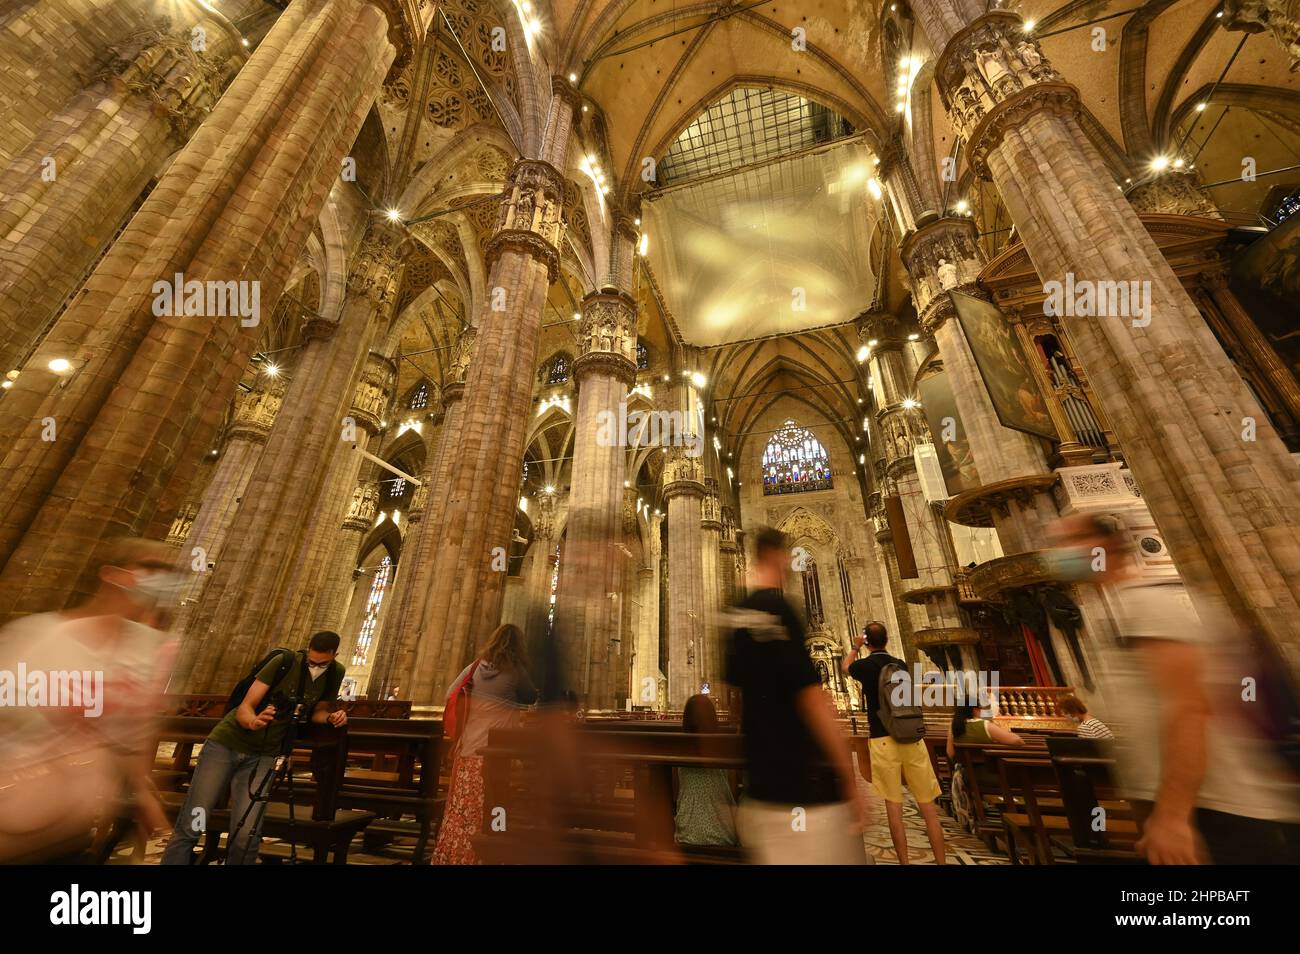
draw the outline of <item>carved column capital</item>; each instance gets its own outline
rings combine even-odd
[[[197,25],[173,29],[170,17],[160,18],[160,28],[141,31],[112,46],[94,78],[145,98],[157,113],[167,117],[177,141],[184,143],[212,109],[227,84],[247,58],[238,32],[223,16],[213,13],[202,16]]]
[[[1076,88],[1066,82],[1046,60],[1036,40],[1026,32],[1019,14],[995,9],[978,18],[952,36],[936,63],[935,78],[952,123],[967,140],[969,162],[978,175],[988,179],[986,157],[1001,141],[1007,130],[1021,124],[1027,116],[1045,109],[1074,115],[1081,109]]]
[[[706,493],[704,469],[701,460],[686,453],[684,448],[672,447],[668,452],[662,476],[664,485],[663,494],[665,501],[677,496],[691,496],[703,498]]]
[[[861,342],[876,351],[896,349],[901,348],[907,333],[904,324],[896,316],[884,311],[870,311],[858,316],[858,335]]]
[[[266,440],[283,401],[284,392],[283,387],[278,384],[265,390],[239,391],[236,396],[234,417],[229,432],[229,439],[242,439],[260,443]]]
[[[378,484],[374,481],[366,481],[357,485],[354,490],[348,513],[342,524],[344,529],[363,532],[373,525],[377,513],[378,495]]]
[[[583,97],[576,85],[563,76],[556,75],[551,78],[552,94],[563,100],[576,114],[580,112],[583,104]]]
[[[608,288],[586,296],[583,301],[583,312],[578,333],[582,352],[574,364],[575,379],[580,382],[589,373],[604,373],[617,378],[630,387],[635,382],[636,370],[635,354],[636,342],[636,302],[629,295],[616,289]]]
[[[410,247],[410,237],[399,227],[380,219],[371,224],[353,258],[347,280],[348,292],[353,295],[365,296],[378,306],[394,304],[399,289],[402,261]]]
[[[562,242],[564,228],[561,218],[565,191],[563,174],[549,163],[538,159],[519,159],[512,168],[506,187],[506,198],[501,202],[496,232],[487,243],[485,257],[489,269],[503,251],[514,251],[527,255],[546,264],[550,281],[558,280],[559,273],[559,255],[557,250]]]
[[[397,375],[396,366],[391,360],[372,351],[368,356],[354,394],[350,414],[359,426],[372,436],[377,434],[387,413]]]
[[[444,384],[442,396],[444,406],[451,402],[460,398],[475,348],[477,329],[473,326],[466,326],[461,332],[456,341],[451,353],[446,383]],[[448,396],[453,388],[459,388],[455,393],[455,397]]]

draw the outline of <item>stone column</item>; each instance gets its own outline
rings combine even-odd
[[[273,641],[298,641],[308,635],[305,623],[294,617],[302,603],[305,548],[313,513],[326,504],[327,477],[351,455],[365,431],[349,415],[373,339],[391,311],[400,283],[405,234],[387,225],[378,213],[354,256],[348,277],[348,288],[339,323],[312,317],[304,327],[302,348],[278,418],[234,524],[222,563],[217,567],[188,635],[199,653],[190,678],[190,692],[233,682]]]
[[[1290,416],[1293,426],[1300,425],[1300,387],[1295,374],[1280,357],[1267,337],[1243,307],[1229,286],[1226,268],[1212,270],[1205,274],[1205,288],[1215,308],[1244,352],[1244,357],[1262,380],[1262,385],[1271,391],[1276,402]]]
[[[247,57],[238,32],[221,14],[199,8],[197,20],[171,27],[165,18],[110,48],[86,87],[51,118],[0,173],[0,369],[17,368],[114,235],[148,183],[174,151],[184,145]]]
[[[346,516],[334,535],[334,546],[330,549],[331,559],[320,567],[324,578],[314,610],[314,620],[306,627],[288,627],[288,632],[329,630],[342,633],[360,555],[360,547],[365,536],[375,525],[381,491],[378,482],[372,479],[357,484],[354,488]]]
[[[886,487],[892,486],[901,503],[918,574],[916,578],[891,581],[907,609],[900,608],[901,623],[908,631],[900,634],[911,659],[915,657],[915,640],[926,638],[925,631],[950,629],[961,626],[946,540],[947,523],[935,512],[923,493],[913,451],[916,442],[930,443],[931,439],[923,411],[915,402],[907,369],[906,331],[896,317],[883,312],[869,312],[860,319],[859,334],[862,344],[870,350],[868,360],[876,408],[876,443],[883,458]],[[915,590],[924,591],[913,599],[902,595]],[[890,561],[891,570],[897,570],[896,558]]]
[[[373,526],[380,496],[376,480],[360,480],[362,473],[376,468],[357,452],[367,450],[386,422],[397,378],[397,366],[388,358],[374,351],[368,353],[342,426],[353,439],[350,447],[344,446],[332,455],[317,504],[306,520],[306,527],[298,558],[286,581],[287,611],[280,623],[287,632],[337,631],[341,627],[362,535]],[[370,512],[369,522],[358,533],[355,527],[359,508]],[[382,305],[376,319],[377,328],[388,318],[387,309]]]
[[[464,385],[449,383],[442,391],[441,401],[428,414],[430,430],[426,443],[426,456],[420,476],[421,484],[415,489],[407,516],[408,528],[404,537],[399,569],[389,601],[388,619],[382,639],[377,645],[370,684],[382,699],[396,687],[409,692],[409,682],[403,685],[398,680],[403,647],[414,642],[414,634],[418,629],[418,606],[436,567],[430,548],[436,532],[425,518],[431,485],[437,473],[444,446],[445,422],[452,409],[459,406]]]
[[[52,608],[88,591],[93,581],[82,578],[105,537],[140,532],[153,523],[163,491],[183,501],[193,462],[207,451],[259,337],[253,299],[275,302],[393,58],[386,15],[364,0],[300,0],[285,11],[92,275],[77,300],[61,315],[0,407],[0,482],[7,490],[0,508],[0,614],[7,617]],[[156,288],[179,274],[229,305],[231,282],[239,282],[247,317],[218,308],[227,315],[153,314],[167,309]],[[72,362],[65,377],[45,370],[55,357]],[[57,440],[42,438],[51,419],[57,426]]]
[[[173,628],[175,632],[186,633],[190,615],[210,577],[211,565],[219,561],[222,549],[282,402],[285,390],[281,381],[275,380],[262,389],[246,392],[241,390],[236,397],[233,421],[196,515],[181,546],[182,563],[188,561],[193,574],[182,597]],[[202,570],[195,570],[196,564],[204,566]]]
[[[668,507],[668,615],[669,637],[668,666],[668,706],[679,711],[689,697],[697,692],[705,673],[704,648],[706,606],[703,585],[703,556],[702,504],[706,493],[700,459],[687,456],[682,448],[669,448],[663,476],[663,495]]]
[[[1209,607],[1222,604],[1272,638],[1294,667],[1300,661],[1300,471],[1135,212],[1122,195],[1081,126],[1078,92],[1054,71],[1014,13],[984,12],[980,0],[919,0],[913,7],[935,49],[943,49],[934,73],[955,128],[967,139],[971,166],[996,184],[1033,264],[1045,282],[1119,282],[1136,291],[1146,314],[1065,318],[1070,337],[1156,521],[1195,600]],[[1245,438],[1247,420],[1258,424]]]
[[[542,492],[534,500],[536,509],[533,515],[533,541],[530,548],[532,552],[528,567],[528,576],[525,583],[526,615],[526,632],[532,645],[548,638],[547,629],[550,610],[551,585],[555,564],[555,551],[558,539],[558,502],[555,495]]]
[[[968,441],[983,486],[1009,481],[1024,489],[1016,503],[993,517],[1004,553],[1020,553],[1040,547],[1046,527],[1058,516],[1046,491],[1051,484],[1035,480],[1052,472],[1037,438],[1001,425],[947,292],[950,288],[979,297],[987,297],[975,282],[985,262],[978,246],[975,226],[969,219],[947,218],[932,221],[906,236],[899,253],[910,275],[918,316],[927,333],[934,337],[950,382],[959,416],[959,435]]]
[[[587,708],[608,709],[617,703],[610,686],[618,677],[613,671],[619,634],[625,556],[616,546],[623,542],[623,506],[628,434],[620,434],[621,409],[635,380],[636,304],[630,296],[611,287],[585,297],[579,333],[580,351],[573,368],[578,388],[565,553],[557,596],[556,637],[562,639],[561,658],[568,669],[567,686],[574,689]]]
[[[486,245],[487,293],[478,314],[476,353],[466,380],[464,418],[448,436],[457,448],[458,462],[443,486],[437,487],[432,512],[438,531],[436,550],[441,560],[458,572],[437,575],[427,606],[414,669],[414,701],[440,703],[451,678],[466,664],[499,619],[504,576],[492,569],[492,549],[510,545],[534,381],[541,318],[549,285],[558,278],[565,180],[562,172],[573,114],[581,105],[575,89],[560,80],[555,81],[542,158],[518,160],[511,172],[495,233]]]
[[[640,567],[637,572],[638,592],[640,607],[632,682],[634,706],[658,708],[658,688],[661,675],[659,666],[660,608],[659,588],[661,555],[660,528],[663,518],[651,513],[647,520],[650,546],[649,564]]]
[[[722,649],[720,644],[718,620],[722,609],[720,573],[721,509],[715,478],[705,478],[706,494],[701,503],[701,556],[703,603],[704,610],[701,629],[703,644],[703,664],[701,678],[715,686],[722,681]]]

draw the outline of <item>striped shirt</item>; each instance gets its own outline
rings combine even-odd
[[[1077,737],[1107,740],[1114,740],[1114,735],[1108,726],[1095,717],[1091,717],[1081,722],[1077,728]]]

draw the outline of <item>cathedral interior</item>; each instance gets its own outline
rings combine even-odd
[[[862,710],[862,689],[841,668],[866,622],[884,623],[891,653],[925,670],[997,673],[1006,718],[1054,725],[1058,694],[1080,692],[1106,714],[1105,642],[1116,636],[1116,597],[1104,587],[1062,585],[1045,555],[1061,518],[1094,514],[1132,542],[1137,577],[1181,581],[1197,610],[1228,612],[1262,638],[1293,672],[1300,661],[1300,13],[1289,0],[720,0],[14,0],[0,19],[0,623],[72,606],[92,594],[105,548],[121,536],[166,541],[186,578],[167,625],[180,641],[167,698],[223,696],[269,649],[337,631],[345,698],[437,717],[451,684],[502,622],[517,624],[589,717],[664,719],[725,683],[724,614],[746,591],[758,529],[783,530],[796,557],[784,593],[805,619],[807,652],[841,718]]]

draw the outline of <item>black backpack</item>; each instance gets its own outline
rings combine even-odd
[[[877,713],[889,736],[902,745],[922,740],[926,734],[926,728],[921,707],[908,702],[896,702],[892,695],[897,690],[903,698],[915,698],[914,688],[906,668],[892,660],[885,663],[880,672],[878,682],[879,703]]]
[[[273,650],[253,667],[251,671],[234,687],[229,695],[223,712],[227,713],[239,707],[260,672],[276,658],[280,658],[280,664],[270,685],[268,696],[285,676],[293,664],[295,651],[283,648],[278,648]]]

